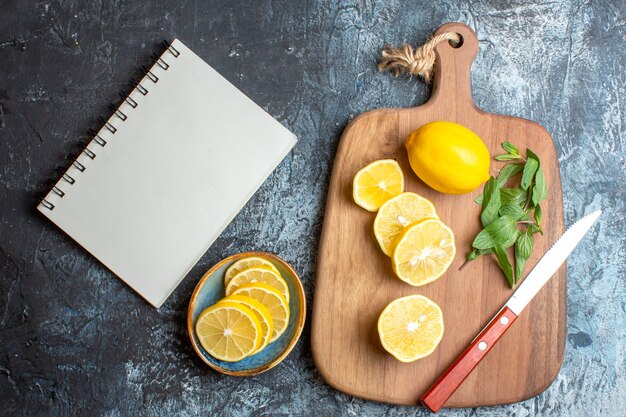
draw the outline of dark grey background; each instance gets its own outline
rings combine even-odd
[[[447,21],[464,21],[477,30],[481,49],[472,71],[475,101],[483,110],[534,119],[552,134],[560,158],[566,225],[594,209],[603,208],[606,214],[569,260],[567,349],[561,374],[545,393],[522,403],[492,408],[443,411],[449,416],[623,415],[626,396],[624,369],[625,310],[624,143],[626,6],[622,0],[597,2],[557,0],[546,4],[517,1],[478,2],[327,1],[92,1],[72,2],[0,0],[0,414],[10,416],[294,415],[299,416],[428,415],[423,409],[387,406],[348,397],[326,386],[316,371],[310,352],[309,324],[292,354],[276,369],[253,378],[224,377],[206,368],[186,341],[185,316],[187,302],[198,278],[215,262],[232,253],[255,249],[273,251],[293,263],[305,282],[308,302],[312,302],[317,249],[330,170],[340,133],[351,116],[374,108],[412,106],[426,101],[429,89],[418,80],[396,79],[375,70],[377,55],[385,43],[423,42],[436,27]],[[114,101],[138,66],[150,63],[149,56],[161,41],[179,38],[299,137],[298,144],[160,310],[154,310],[36,211],[36,192],[47,191],[57,165],[89,138],[87,130],[99,127],[96,117],[108,115],[107,103]]]

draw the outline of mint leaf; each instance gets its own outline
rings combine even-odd
[[[504,248],[498,245],[494,247],[494,253],[496,256],[499,265],[511,287],[514,288],[515,284],[512,267],[507,254]]]
[[[504,215],[509,216],[513,218],[517,221],[524,219],[524,220],[528,219],[528,215],[523,209],[523,208],[516,204],[508,204],[502,206],[499,211],[500,215]]]
[[[540,205],[536,205],[534,209],[534,211],[533,216],[538,226],[541,224],[542,218],[542,211]]]
[[[514,233],[502,244],[503,248],[507,249],[513,246],[517,239],[520,233],[519,230],[515,229]]]
[[[497,183],[499,187],[503,187],[506,182],[512,177],[516,175],[523,170],[524,164],[520,163],[509,163],[504,166],[500,171],[497,178]]]
[[[468,262],[476,259],[481,256],[492,253],[491,249],[480,250],[478,249],[474,249],[468,254],[467,258]]]
[[[503,205],[516,204],[521,205],[525,202],[527,198],[527,194],[525,191],[518,188],[500,188],[501,204]]]
[[[484,228],[476,235],[472,244],[472,249],[461,269],[468,263],[484,255],[493,253],[496,257],[499,265],[512,288],[523,275],[525,266],[534,245],[534,233],[544,233],[541,226],[542,210],[540,203],[547,198],[548,192],[545,176],[538,156],[531,149],[526,149],[526,159],[516,146],[507,141],[501,144],[506,154],[496,155],[495,159],[501,161],[510,161],[504,165],[495,179],[491,177],[483,189],[483,194],[477,196],[474,200],[481,208],[480,220]],[[514,177],[521,173],[518,187],[512,184],[505,186]],[[509,259],[507,251],[512,246],[514,258]],[[510,264],[514,261],[514,267]]]
[[[520,153],[517,147],[510,142],[506,141],[501,144],[501,145],[504,150],[508,153],[512,155],[520,155]]]
[[[517,284],[521,278],[522,275],[524,270],[527,259],[522,258],[516,255],[515,256],[515,284]]]
[[[535,177],[535,183],[532,190],[532,202],[534,206],[538,205],[541,202],[547,197],[547,186],[545,180],[544,174],[541,167],[539,166],[536,172]]]
[[[508,216],[502,216],[491,223],[477,235],[472,244],[475,249],[490,249],[498,245],[505,247],[512,245],[517,238],[516,220]]]
[[[530,158],[535,159],[538,163],[540,162],[539,158],[532,150],[527,148],[526,154],[527,152],[527,157]]]
[[[521,233],[515,243],[515,271],[516,283],[520,279],[523,273],[526,262],[531,255],[534,244],[534,239],[532,235],[532,231],[528,229],[523,233]]]
[[[494,239],[492,237],[484,228],[475,238],[472,244],[473,247],[477,249],[492,249],[495,245]]]
[[[519,155],[503,154],[501,154],[496,156],[495,155],[495,159],[499,161],[510,161],[522,159],[521,158]]]
[[[485,227],[492,223],[498,216],[498,212],[501,205],[499,188],[496,183],[494,177],[490,177],[485,186],[484,189],[482,204],[483,208],[482,209],[480,218],[483,225]]]
[[[520,254],[523,258],[528,259],[532,252],[534,244],[534,239],[530,230],[531,229],[527,229],[526,231],[520,234],[516,242],[516,254]]]
[[[535,174],[539,166],[538,160],[534,158],[529,156],[525,164],[524,165],[522,173],[522,177],[520,185],[523,190],[528,190]],[[531,153],[533,151],[527,150],[527,153]]]

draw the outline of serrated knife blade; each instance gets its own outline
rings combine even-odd
[[[571,226],[566,231],[543,256],[503,307],[452,364],[425,393],[420,399],[422,403],[432,411],[437,412],[457,389],[498,340],[512,324],[527,305],[555,273],[601,215],[601,210],[597,210],[579,220]]]
[[[570,227],[566,231],[544,255],[528,275],[505,305],[508,307],[518,316],[531,300],[555,273],[601,215],[601,209],[594,212],[580,219]]]

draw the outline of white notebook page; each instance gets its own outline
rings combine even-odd
[[[62,178],[56,186],[64,195],[51,191],[37,208],[155,307],[160,306],[248,200],[295,144],[295,136],[237,89],[179,41],[175,39],[171,46],[176,50],[165,50],[161,63],[167,70],[156,64],[149,70],[159,79],[156,83],[145,77],[139,84],[149,92],[145,96],[136,88],[119,109],[127,118],[112,115],[108,122],[117,130],[114,134],[104,126],[97,135],[107,143],[104,147],[93,140],[88,147],[96,156],[93,160],[84,152],[76,160],[85,167],[84,171],[73,165],[66,173],[76,181],[72,184]]]

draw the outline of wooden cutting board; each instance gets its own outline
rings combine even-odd
[[[437,33],[452,31],[463,36],[463,44],[456,49],[446,42],[438,45],[435,77],[431,98],[426,104],[414,108],[374,110],[358,116],[345,129],[337,151],[329,189],[319,254],[312,323],[312,349],[315,362],[323,378],[334,388],[351,395],[375,401],[406,405],[416,405],[420,396],[453,361],[513,293],[492,256],[485,256],[458,271],[479,229],[480,207],[472,201],[483,189],[464,195],[445,195],[432,190],[417,178],[409,166],[404,143],[410,132],[427,123],[439,120],[452,121],[470,128],[484,140],[492,156],[501,152],[500,143],[509,140],[523,151],[528,147],[540,157],[549,190],[548,200],[542,203],[544,234],[536,239],[533,255],[526,267],[527,273],[563,231],[563,215],[561,186],[556,152],[549,133],[538,124],[524,119],[487,113],[476,107],[471,98],[470,67],[478,51],[478,41],[475,33],[466,24],[450,23],[439,28]],[[406,190],[421,194],[433,202],[441,219],[452,228],[456,238],[457,254],[450,268],[441,279],[422,287],[413,287],[395,278],[390,260],[379,248],[373,233],[374,214],[357,206],[352,199],[352,180],[357,171],[368,163],[383,158],[397,158],[405,175]],[[564,265],[522,313],[518,320],[449,400],[446,407],[470,407],[517,402],[534,396],[545,390],[558,374],[563,359],[566,331],[566,269]],[[439,304],[444,312],[445,335],[433,355],[412,363],[401,363],[383,350],[378,337],[376,325],[379,314],[391,300],[411,294],[423,294]],[[495,176],[503,164],[493,161],[490,172]]]

